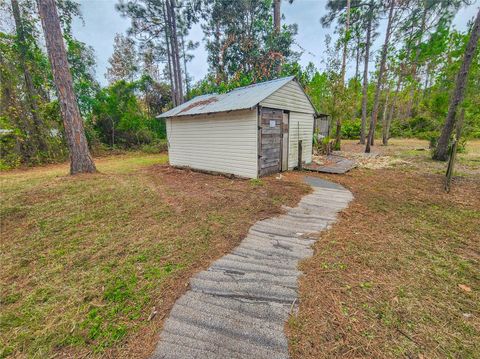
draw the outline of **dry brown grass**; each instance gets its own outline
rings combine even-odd
[[[258,181],[239,180],[175,169],[165,166],[166,156],[141,155],[137,154],[96,159],[100,174],[67,177],[68,164],[13,171],[0,175],[2,183],[1,272],[0,357],[85,357],[136,358],[149,356],[153,350],[163,320],[175,301],[184,291],[193,273],[207,267],[211,262],[236,246],[254,221],[280,213],[282,204],[293,205],[309,189],[305,186],[269,178]],[[152,321],[146,321],[155,305],[157,314]]]
[[[300,304],[298,316],[292,316],[287,326],[293,358],[390,358],[397,357],[420,358],[474,358],[480,355],[480,178],[474,174],[455,177],[451,194],[443,192],[443,175],[435,172],[443,173],[445,164],[421,165],[422,161],[429,162],[426,158],[410,158],[415,164],[406,167],[376,170],[355,170],[343,176],[320,176],[345,185],[353,192],[355,199],[341,215],[339,221],[328,231],[324,233],[316,244],[314,256],[300,264],[305,273],[300,282]],[[396,145],[403,154],[418,144],[407,141]],[[389,148],[390,154],[397,155],[395,149]]]

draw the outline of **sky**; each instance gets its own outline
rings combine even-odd
[[[113,51],[113,41],[116,33],[126,33],[130,23],[129,19],[122,18],[115,8],[116,0],[80,0],[83,21],[75,20],[73,27],[73,32],[76,37],[94,48],[97,62],[96,76],[100,83],[106,84],[105,73],[108,66],[108,59]],[[289,4],[287,0],[282,2],[282,13],[286,24],[296,23],[298,27],[298,33],[296,37],[296,51],[304,51],[299,62],[303,65],[313,62],[318,68],[322,68],[322,62],[325,46],[325,36],[329,34],[334,36],[334,26],[326,29],[321,26],[319,19],[326,13],[325,6],[327,0],[295,0],[293,4]],[[191,29],[189,39],[200,42],[200,47],[193,52],[194,58],[188,65],[188,71],[195,83],[206,75],[208,70],[207,55],[203,41],[203,34],[199,24]],[[480,1],[476,0],[473,4],[460,10],[454,19],[453,26],[462,31],[466,29],[468,21],[474,17],[478,8]],[[352,76],[354,71],[354,64],[350,62],[347,71],[347,76]],[[380,48],[382,39],[380,35],[373,47],[374,51]],[[385,24],[381,22],[378,31],[383,32]]]

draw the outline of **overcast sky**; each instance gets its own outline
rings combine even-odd
[[[122,18],[115,8],[116,0],[80,0],[84,23],[78,20],[74,22],[73,30],[76,37],[94,48],[97,61],[97,78],[102,84],[106,84],[105,74],[108,63],[108,59],[111,55],[113,50],[113,40],[116,33],[125,33],[130,23],[128,19]],[[300,60],[303,65],[313,62],[317,67],[321,69],[321,61],[324,55],[326,34],[333,34],[333,28],[325,29],[321,26],[319,20],[325,13],[326,0],[296,0],[293,4],[289,4],[287,0],[282,2],[282,11],[285,23],[289,24],[296,23],[298,27],[298,34],[295,41],[305,50]],[[190,33],[190,39],[201,43],[200,47],[192,53],[196,56],[188,66],[188,70],[194,81],[198,81],[205,76],[208,70],[207,57],[203,41],[203,34],[199,25],[195,25]],[[475,16],[480,0],[476,0],[474,4],[461,10],[454,19],[454,26],[460,30],[465,30],[468,21]],[[350,64],[347,75],[352,75],[354,64]],[[380,47],[381,39],[377,39],[374,49]],[[383,23],[378,30],[382,31]]]

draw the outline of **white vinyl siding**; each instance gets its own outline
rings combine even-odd
[[[186,166],[194,169],[226,173],[248,178],[257,178],[257,110],[256,110],[237,111],[226,113],[180,117],[167,119],[166,124],[169,147],[169,161],[172,166]]]
[[[292,80],[269,96],[264,100],[260,102],[260,106],[267,107],[276,109],[280,109],[305,113],[310,113],[314,115],[315,111],[310,102],[307,96],[303,90],[297,82]]]
[[[289,125],[289,155],[288,168],[292,169],[298,165],[298,139],[302,140],[302,161],[309,164],[312,160],[312,150],[313,130],[314,118],[313,114],[300,113],[296,112],[290,112]]]

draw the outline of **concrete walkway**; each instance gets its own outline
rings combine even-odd
[[[299,271],[297,267],[298,261],[313,254],[312,245],[320,232],[334,222],[338,212],[345,208],[353,197],[349,191],[337,184],[307,176],[305,181],[313,187],[313,193],[304,196],[296,208],[287,208],[287,214],[257,222],[251,227],[246,238],[230,253],[213,263],[209,269],[194,276],[190,282],[191,289],[177,301],[165,323],[164,328],[153,358],[183,359],[194,358],[236,358],[275,359],[288,358],[288,344],[284,329],[284,325],[291,311],[296,307]]]

